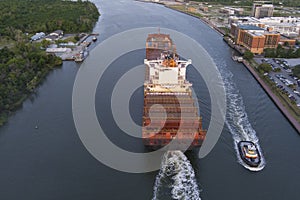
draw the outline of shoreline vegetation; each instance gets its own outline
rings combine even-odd
[[[244,55],[244,59],[242,62],[244,65],[265,91],[282,113],[300,134],[300,112],[299,108],[290,101],[288,97],[281,93],[261,72],[258,68],[258,65],[253,58],[245,58],[248,57]],[[206,24],[219,33],[223,36],[224,40],[228,45],[239,53],[243,53],[239,47],[230,45],[230,43],[226,39],[227,31],[221,28],[217,27],[198,13],[194,13],[185,9],[181,6],[167,5],[163,4],[165,7],[190,15],[199,19]]]
[[[35,90],[48,74],[52,70],[62,66],[62,59],[51,54],[46,54],[44,45],[48,42],[31,42],[29,38],[37,32],[44,32],[48,33],[60,29],[67,33],[79,34],[83,32],[91,32],[100,15],[95,5],[88,1],[80,1],[75,2],[71,1],[51,0],[53,1],[45,0],[34,1],[28,0],[1,0],[0,3],[0,92],[0,127],[7,121],[9,116],[18,108],[22,105],[23,101]]]

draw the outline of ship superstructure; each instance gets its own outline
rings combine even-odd
[[[165,146],[175,138],[182,144],[188,143],[189,149],[200,146],[205,138],[206,131],[202,129],[202,120],[198,113],[198,109],[192,96],[191,83],[186,80],[186,69],[189,64],[191,64],[191,60],[180,60],[176,53],[176,48],[169,35],[163,34],[149,34],[146,45],[146,58],[144,61],[146,68],[146,75],[144,85],[144,104],[143,127],[142,133],[144,145],[152,149],[157,149]]]

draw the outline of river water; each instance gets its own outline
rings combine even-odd
[[[112,35],[128,29],[142,27],[163,27],[173,29],[184,33],[198,41],[209,53],[218,67],[221,73],[226,86],[228,107],[227,124],[224,128],[221,137],[212,152],[206,158],[198,159],[195,151],[187,154],[195,173],[195,178],[201,198],[205,200],[231,199],[232,200],[249,199],[267,200],[298,199],[300,195],[299,185],[300,175],[300,137],[244,66],[231,60],[232,51],[222,40],[220,35],[197,19],[187,15],[165,8],[161,5],[137,2],[130,0],[94,0],[102,15],[93,31],[100,33],[98,43]],[[7,124],[0,128],[0,191],[1,199],[70,199],[74,200],[89,199],[151,199],[155,196],[153,191],[158,172],[154,172],[142,174],[130,174],[116,171],[107,167],[99,162],[90,155],[82,144],[76,132],[72,114],[72,89],[75,78],[80,65],[72,62],[64,62],[63,67],[52,71],[38,89],[9,120]],[[111,131],[110,139],[123,148],[134,151],[141,151],[143,145],[138,141],[118,134],[118,129],[112,121],[110,112],[108,108],[106,96],[110,94],[110,85],[132,66],[143,63],[145,51],[135,51],[114,63],[103,82],[107,87],[98,89],[96,96],[96,108],[99,120],[104,120],[104,129]],[[243,132],[254,134],[259,140],[266,162],[265,168],[259,172],[251,172],[239,164],[234,147],[234,140]],[[193,87],[198,97],[205,128],[208,127],[210,116],[210,101],[208,92],[203,80],[195,74],[192,66],[188,71],[187,78],[193,83]],[[135,92],[132,99],[130,109],[132,117],[137,123],[141,123],[143,100],[143,93],[141,88]],[[161,199],[171,199],[166,190]],[[117,68],[121,63],[123,71]],[[181,155],[177,155],[181,159],[185,160]],[[37,124],[39,129],[34,129]]]

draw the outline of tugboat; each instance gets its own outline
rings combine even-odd
[[[242,159],[245,163],[251,167],[258,167],[261,161],[261,158],[258,150],[256,146],[253,142],[249,141],[241,141],[237,143],[239,151],[239,152]]]

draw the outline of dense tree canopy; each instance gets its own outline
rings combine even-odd
[[[294,67],[293,71],[293,75],[299,77],[300,79],[300,65],[298,65]]]
[[[0,0],[0,35],[11,36],[9,37],[14,38],[16,30],[20,30],[24,33],[26,32],[30,33],[41,32],[51,32],[55,30],[60,29],[70,33],[81,32],[86,32],[92,30],[93,27],[99,16],[98,10],[93,3],[86,1],[76,1],[78,2],[55,0]]]
[[[56,66],[61,65],[61,59],[52,55],[48,55],[43,51],[40,50],[35,44],[19,44],[17,48],[11,49],[5,47],[0,50],[0,113],[9,111],[14,109],[16,103],[25,95],[31,92],[51,69]]]
[[[268,73],[273,70],[272,69],[272,68],[270,64],[266,63],[261,63],[258,68],[259,72],[262,73]]]
[[[243,56],[244,59],[249,60],[253,58],[254,56],[254,54],[248,50],[246,50]]]

